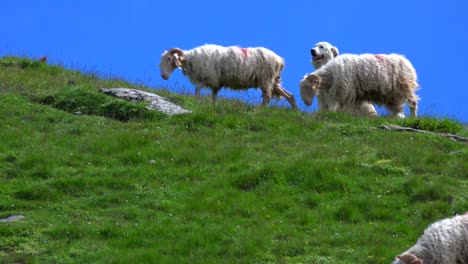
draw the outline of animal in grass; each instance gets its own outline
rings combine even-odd
[[[243,48],[236,46],[225,47],[217,45],[206,44],[189,50],[183,50],[179,48],[173,48],[163,53],[161,57],[160,68],[161,77],[166,80],[170,77],[171,73],[177,68],[181,69],[183,74],[187,76],[192,84],[196,87],[195,92],[196,96],[200,96],[200,89],[204,87],[212,90],[212,97],[213,103],[216,103],[217,94],[222,87],[226,87],[235,90],[246,90],[250,88],[261,88],[263,100],[262,106],[268,105],[272,97],[279,99],[283,97],[287,99],[293,109],[297,110],[297,104],[292,94],[282,87],[281,82],[281,73],[285,65],[284,59],[270,50],[262,47],[255,47]]]
[[[318,42],[315,47],[310,50],[311,56],[311,62],[315,69],[318,69],[339,55],[339,51],[337,47],[334,46],[328,42]],[[353,106],[346,107],[348,112],[354,113],[354,114],[367,116],[374,117],[378,116],[377,112],[372,104],[368,102],[364,101],[360,104],[356,105],[356,108]],[[321,91],[317,96],[319,110],[335,110],[336,104],[334,104],[333,97],[328,95],[327,91]]]
[[[369,102],[384,106],[390,111],[392,116],[404,118],[404,107],[405,101],[409,105],[411,116],[417,116],[417,107],[419,98],[415,92],[419,87],[417,80],[417,74],[411,62],[403,56],[398,54],[344,54],[336,57],[311,74],[305,75],[300,82],[300,91],[301,97],[306,105],[311,105],[315,96],[323,92],[327,93],[331,111],[337,111],[352,112],[360,107],[363,102]]]
[[[451,218],[447,218],[433,223],[426,228],[423,235],[417,240],[416,244],[395,258],[392,264],[468,264],[468,213],[455,216]]]

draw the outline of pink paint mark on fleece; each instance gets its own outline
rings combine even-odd
[[[248,56],[248,48],[243,48],[239,47],[239,48],[244,55],[247,56]]]
[[[375,57],[380,61],[384,61],[385,59],[385,55],[383,54],[374,54]]]

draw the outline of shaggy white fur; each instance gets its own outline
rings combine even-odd
[[[404,117],[403,109],[406,101],[409,105],[411,116],[416,116],[417,110],[417,104],[419,97],[414,93],[418,87],[416,71],[412,65],[404,56],[396,54],[364,54],[360,55],[350,54],[344,54],[335,58],[311,74],[304,76],[300,83],[300,89],[301,97],[306,105],[311,105],[315,96],[320,93],[326,92],[331,104],[330,110],[335,111],[353,111],[353,109],[358,109],[363,102],[370,102],[384,106],[391,112],[393,116]]]
[[[338,48],[334,46],[327,42],[318,42],[315,46],[315,47],[310,50],[311,56],[311,62],[315,69],[318,69],[324,65],[332,59],[338,56],[339,54]]]
[[[196,87],[196,95],[198,96],[202,87],[210,88],[212,92],[213,103],[216,101],[218,91],[223,87],[230,88],[236,90],[243,90],[251,88],[261,88],[263,100],[262,105],[268,104],[272,97],[285,97],[291,105],[293,109],[298,109],[293,95],[282,87],[280,76],[285,64],[283,59],[272,51],[263,47],[251,48],[241,48],[236,46],[226,47],[215,45],[204,45],[190,50],[183,50],[176,48],[164,52],[161,57],[160,67],[162,79],[167,80],[176,67],[180,68],[184,73]]]
[[[339,55],[339,51],[338,48],[327,42],[318,42],[315,47],[310,50],[311,56],[311,62],[315,69],[318,69]],[[372,104],[365,101],[355,106],[354,105],[345,107],[341,110],[358,115],[362,115],[372,117],[376,117],[378,116],[377,112]],[[328,95],[327,91],[321,91],[317,96],[319,110],[338,111],[337,106],[334,102],[333,97]]]
[[[468,212],[463,215],[458,215],[454,217],[437,221],[426,228],[423,235],[418,240],[415,245],[395,258],[393,264],[468,264]]]

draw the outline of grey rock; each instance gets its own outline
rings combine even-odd
[[[126,88],[101,88],[100,91],[107,94],[126,100],[131,101],[145,101],[150,102],[146,109],[159,111],[164,113],[168,115],[174,115],[178,114],[191,113],[191,111],[185,109],[164,99],[164,98],[156,94],[142,91],[141,90]]]
[[[21,215],[14,215],[10,216],[6,218],[0,219],[0,222],[11,222],[21,219],[25,218],[25,216]]]

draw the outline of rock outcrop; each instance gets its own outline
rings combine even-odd
[[[191,113],[191,111],[185,109],[164,99],[164,98],[156,94],[142,91],[141,90],[126,88],[101,88],[100,91],[106,94],[112,95],[125,100],[132,101],[145,101],[149,102],[147,109],[159,111],[164,113],[168,115],[174,115],[178,114]]]

